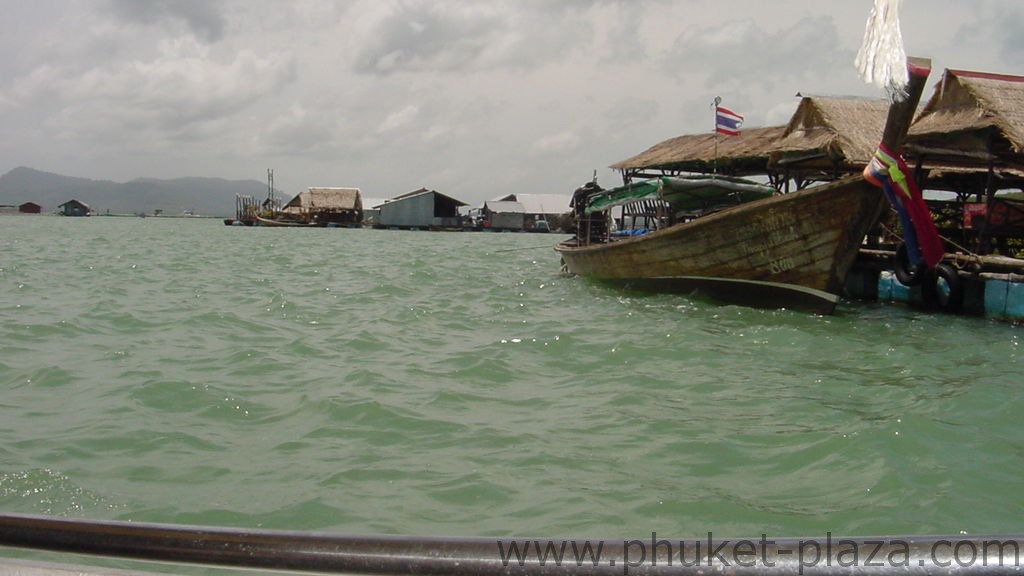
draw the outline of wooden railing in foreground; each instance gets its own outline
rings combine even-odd
[[[1023,535],[926,537],[843,538],[830,535],[822,538],[750,539],[661,539],[656,536],[631,540],[541,540],[517,538],[461,538],[343,535],[289,531],[251,530],[112,521],[96,521],[28,515],[0,514],[0,546],[154,561],[247,568],[369,574],[559,575],[570,574],[618,575],[631,574],[773,576],[785,574],[904,575],[987,575],[1021,573]]]

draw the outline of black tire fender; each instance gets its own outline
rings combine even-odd
[[[928,283],[929,295],[937,307],[947,312],[955,313],[960,311],[964,300],[964,286],[957,269],[946,263],[939,263],[934,270],[932,278]],[[944,288],[939,284],[944,283]]]
[[[902,242],[897,246],[893,263],[894,272],[898,281],[908,287],[915,286],[921,283],[925,276],[924,271],[921,266],[912,265],[909,261],[908,251],[906,245]]]

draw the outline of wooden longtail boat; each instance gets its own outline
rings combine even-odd
[[[887,202],[882,191],[857,175],[814,187],[745,203],[635,237],[590,241],[584,232],[555,246],[567,271],[590,278],[644,290],[701,292],[717,300],[760,306],[804,309],[826,314],[833,312],[849,271],[868,231],[876,224]],[[903,141],[930,70],[930,60],[909,59],[910,80],[907,97],[891,104],[882,141],[893,150]],[[601,195],[609,191],[591,193],[587,205],[601,205]],[[576,214],[585,216],[579,206]]]

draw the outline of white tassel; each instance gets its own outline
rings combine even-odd
[[[863,79],[867,82],[885,88],[895,100],[901,100],[906,97],[906,89],[908,82],[908,74],[898,14],[901,0],[874,0],[874,5],[866,25],[863,43],[854,62]]]

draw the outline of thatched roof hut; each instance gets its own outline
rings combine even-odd
[[[906,147],[908,160],[928,171],[926,185],[929,189],[953,191],[963,198],[972,195],[991,197],[998,190],[1024,188],[1024,76],[1019,76],[946,69],[933,94],[910,129]]]
[[[610,166],[622,172],[625,180],[685,172],[718,172],[735,176],[767,175],[776,185],[794,179],[800,188],[815,180],[829,180],[861,171],[875,153],[883,132],[889,107],[889,100],[848,97],[804,96],[787,126],[745,129],[739,137],[717,137],[713,133],[679,136],[659,143],[639,154]],[[917,161],[930,170],[927,187],[961,191],[1024,186],[1024,76],[947,70],[933,95],[911,127],[904,150],[909,162]]]
[[[362,204],[360,190],[356,188],[324,187],[311,187],[294,197],[284,208],[285,212],[307,213],[318,212],[362,211]]]
[[[768,145],[782,135],[783,126],[759,128],[744,128],[739,136],[723,136],[711,132],[702,134],[678,136],[659,143],[639,154],[614,164],[610,167],[622,172],[626,179],[684,172],[708,173],[716,170],[720,173],[737,176],[765,174],[768,160],[766,152]]]
[[[1017,76],[946,69],[932,96],[911,128],[908,135],[908,151],[928,164],[946,164],[964,167],[968,166],[1024,169],[1024,76]]]
[[[889,106],[888,100],[847,97],[804,96],[782,135],[770,148],[770,165],[777,170],[788,172],[823,172],[827,179],[862,170],[874,155],[884,129]]]
[[[733,176],[767,175],[774,181],[791,177],[801,180],[830,179],[861,170],[874,154],[883,131],[888,109],[888,100],[847,97],[805,96],[786,126],[744,129],[739,137],[719,136],[713,133],[680,136],[661,142],[641,153],[610,166],[621,171],[626,180],[682,172],[707,173],[714,171]]]

